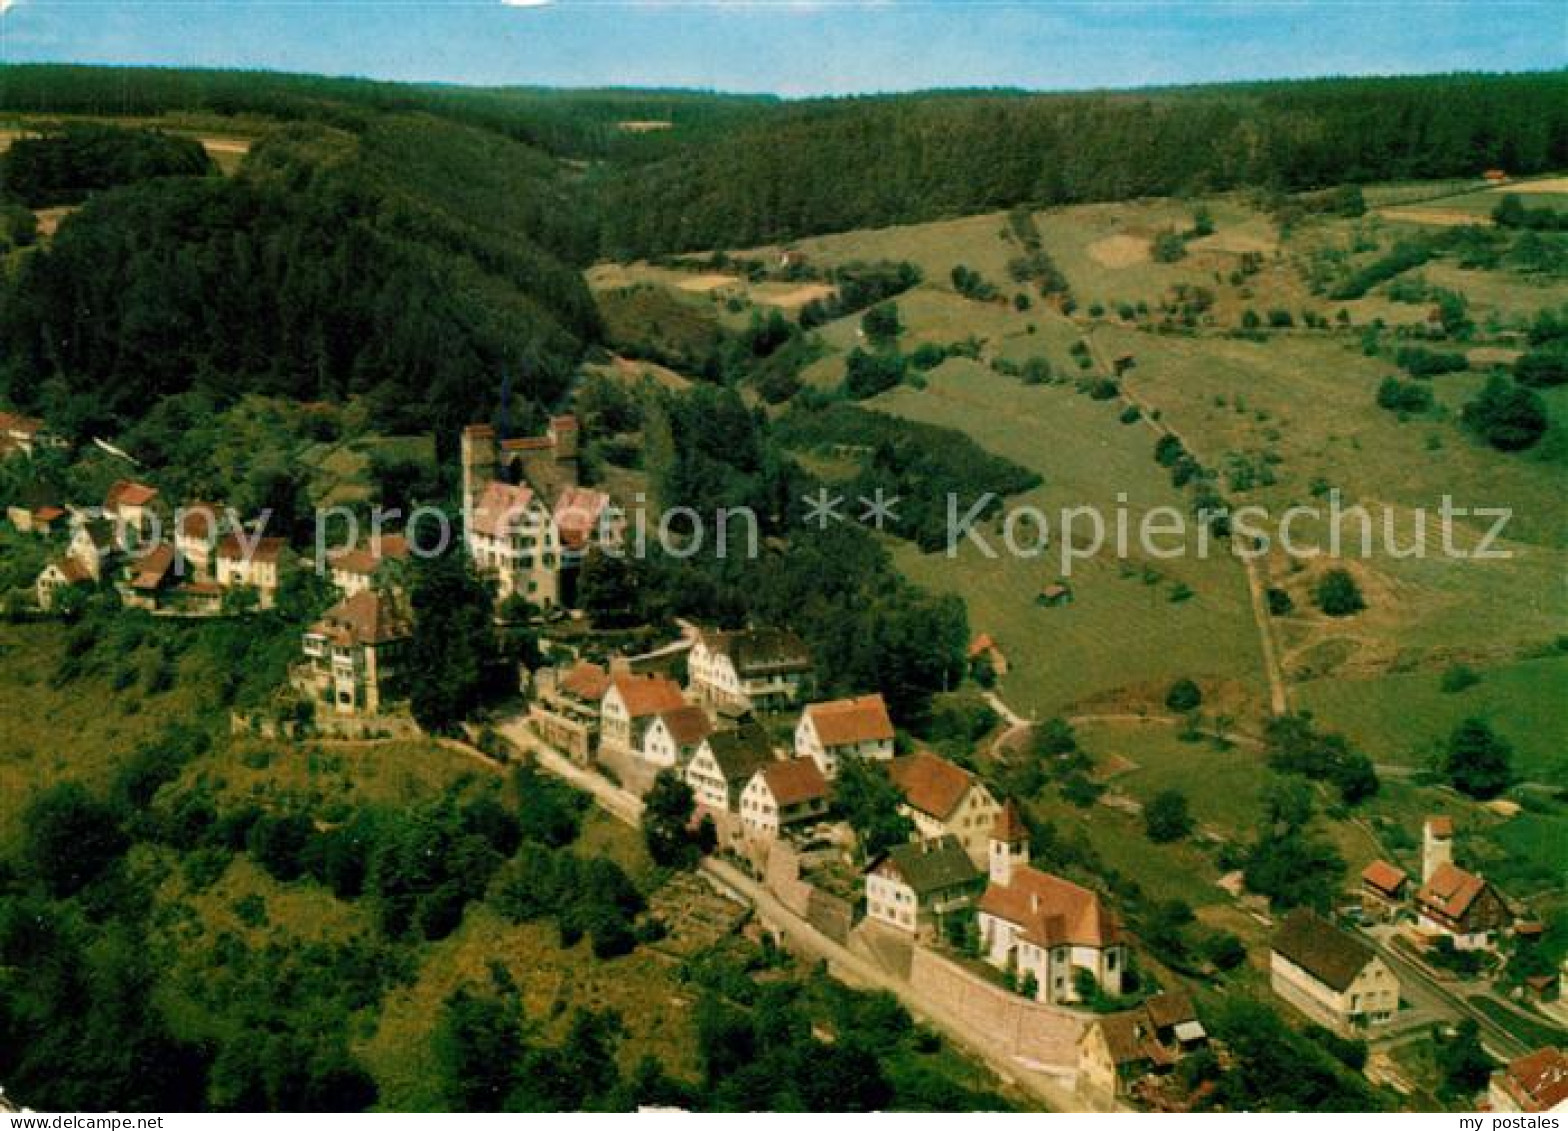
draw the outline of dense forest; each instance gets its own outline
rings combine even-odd
[[[257,145],[236,177],[162,177],[97,193],[63,225],[56,239],[23,259],[0,306],[0,387],[11,402],[43,413],[71,434],[116,433],[171,395],[200,390],[220,405],[252,391],[307,401],[365,396],[379,428],[454,434],[463,421],[495,411],[502,373],[516,373],[518,394],[548,404],[564,392],[584,344],[598,335],[598,316],[577,270],[593,241],[550,158],[499,136],[423,116],[387,116],[356,133],[310,122],[280,128]],[[127,147],[141,144],[137,132],[124,131]]]
[[[604,247],[611,255],[750,245],[815,233],[914,222],[1029,203],[1044,205],[1252,187],[1298,190],[1369,180],[1475,175],[1491,167],[1527,174],[1568,164],[1568,76],[1557,74],[1337,80],[1080,95],[946,94],[804,102],[785,106],[646,166],[609,172],[603,192]]]

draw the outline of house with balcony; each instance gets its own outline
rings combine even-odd
[[[871,861],[864,872],[867,918],[921,938],[939,936],[946,917],[972,906],[985,886],[985,877],[956,837],[945,836],[899,844]]]
[[[599,735],[602,702],[610,687],[610,675],[603,666],[585,661],[580,661],[569,668],[542,669],[536,677],[535,697],[530,706],[530,717],[535,731],[543,741],[563,751],[581,766],[588,764]]]
[[[929,839],[950,835],[956,837],[978,866],[985,864],[989,858],[992,829],[1001,811],[996,799],[976,775],[928,751],[921,750],[889,762],[887,773],[904,798],[900,810],[913,821],[920,836]]]
[[[408,674],[404,666],[412,630],[411,619],[399,599],[370,589],[338,602],[304,633],[302,644],[304,661],[294,669],[294,685],[341,715],[371,715],[381,713],[388,704],[403,697]]]
[[[752,711],[774,711],[788,708],[800,699],[814,669],[809,651],[797,635],[782,629],[754,628],[737,631],[706,631],[700,634],[687,657],[689,687],[698,701],[718,712],[737,715]]]
[[[868,761],[885,762],[894,758],[894,728],[883,698],[880,693],[807,705],[793,734],[796,757],[808,757],[816,761],[824,776],[831,780],[837,777],[844,760],[852,758]]]
[[[821,820],[828,812],[831,794],[830,785],[812,760],[798,759],[771,761],[756,771],[742,792],[739,804],[739,815],[744,831],[754,839],[771,841],[793,828]]]

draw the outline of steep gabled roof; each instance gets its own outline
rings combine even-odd
[[[868,867],[868,872],[887,867],[895,871],[902,882],[915,891],[917,898],[979,880],[980,873],[956,837],[947,835],[939,838],[901,844],[890,849]]]
[[[1296,908],[1286,917],[1273,939],[1272,949],[1335,991],[1346,990],[1374,956],[1370,948],[1307,908]]]
[[[470,520],[474,530],[489,537],[506,538],[530,525],[535,516],[536,497],[532,489],[525,485],[513,485],[500,481],[490,481],[475,503]]]
[[[286,539],[279,537],[265,537],[255,538],[252,545],[249,539],[243,540],[236,533],[223,536],[218,543],[215,551],[217,558],[234,561],[277,562],[287,545]]]
[[[371,576],[386,560],[406,560],[410,552],[406,537],[399,534],[388,534],[372,540],[362,547],[334,552],[328,556],[332,568],[362,576]]]
[[[1015,802],[1010,797],[1004,803],[994,820],[990,834],[991,838],[1006,844],[1015,844],[1029,837],[1029,831]]]
[[[1438,866],[1418,894],[1418,901],[1423,905],[1453,919],[1462,919],[1475,901],[1487,887],[1486,880],[1451,863],[1445,863]]]
[[[192,539],[214,540],[224,523],[224,511],[219,505],[206,502],[195,501],[187,503],[180,507],[177,514],[178,532],[181,536]]]
[[[819,739],[825,747],[852,745],[865,742],[888,741],[894,738],[894,729],[883,698],[880,694],[868,695],[808,705],[804,710],[811,720]]]
[[[1065,944],[1102,948],[1116,944],[1120,939],[1119,924],[1095,893],[1060,877],[1029,867],[1014,868],[1008,885],[990,884],[980,900],[980,910],[1019,926],[1025,938],[1037,945],[1047,948]]]
[[[630,718],[638,719],[686,706],[678,683],[660,676],[624,674],[611,677],[611,686],[617,690]]]
[[[714,732],[704,740],[704,744],[713,757],[731,790],[742,789],[757,772],[775,760],[772,746],[765,731],[753,724],[734,729]]]
[[[795,633],[775,628],[754,628],[740,631],[702,633],[702,642],[712,652],[728,656],[741,677],[755,677],[806,672],[811,668],[810,651]]]
[[[569,550],[581,550],[588,545],[610,501],[610,496],[604,492],[581,486],[566,486],[556,501],[553,517],[562,546]]]
[[[678,707],[659,711],[659,718],[671,735],[675,742],[683,746],[692,746],[698,743],[710,733],[712,729],[706,714],[701,708],[693,705],[685,705]]]
[[[559,687],[563,693],[585,702],[599,702],[610,687],[610,678],[606,669],[599,665],[585,661],[579,661],[560,678]]]
[[[924,750],[892,760],[888,767],[889,775],[911,807],[938,820],[944,820],[954,812],[975,782],[974,776],[956,765],[934,754]]]
[[[331,607],[311,630],[340,644],[377,645],[405,638],[410,634],[411,628],[404,608],[396,598],[372,590],[363,590]]]
[[[827,798],[829,785],[812,758],[799,758],[785,761],[774,761],[763,767],[759,772],[776,804],[781,808]]]
[[[1361,875],[1363,881],[1378,891],[1389,896],[1396,896],[1408,879],[1407,874],[1400,868],[1384,860],[1377,860],[1366,866]]]
[[[176,556],[174,548],[167,543],[161,543],[136,562],[136,572],[131,582],[132,588],[144,592],[152,592],[161,588],[175,568]]]
[[[159,492],[153,487],[128,480],[119,480],[112,485],[106,497],[103,509],[112,513],[122,506],[147,506],[158,497]]]
[[[78,584],[91,582],[94,578],[85,566],[74,557],[68,555],[54,559],[50,564],[68,584]]]
[[[1503,1071],[1505,1085],[1520,1103],[1521,1110],[1532,1113],[1551,1111],[1561,1104],[1568,1103],[1568,1059],[1558,1048],[1546,1047],[1521,1057],[1509,1063]]]

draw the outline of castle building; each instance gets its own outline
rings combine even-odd
[[[466,548],[478,571],[495,581],[498,601],[518,594],[543,610],[571,603],[576,568],[591,547],[620,544],[622,524],[613,520],[608,494],[579,485],[578,422],[572,415],[552,417],[542,437],[502,438],[490,424],[473,424],[462,431],[461,452]]]

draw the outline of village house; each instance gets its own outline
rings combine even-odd
[[[1297,908],[1286,917],[1273,939],[1270,964],[1272,990],[1316,1023],[1344,1037],[1364,1036],[1369,1028],[1389,1022],[1399,1007],[1400,983],[1388,964],[1366,945],[1307,908]]]
[[[223,536],[218,542],[214,556],[217,584],[226,591],[245,586],[255,590],[260,608],[269,609],[275,606],[279,586],[282,557],[287,544],[282,537],[264,537],[231,533]]]
[[[159,497],[158,489],[129,480],[118,480],[110,487],[102,507],[103,515],[117,526],[121,543],[130,549],[161,536],[156,508]]]
[[[114,523],[102,517],[82,518],[74,524],[66,555],[86,571],[91,580],[95,582],[103,580],[120,548]]]
[[[770,627],[728,632],[701,632],[688,655],[688,682],[697,699],[714,710],[732,714],[783,709],[797,701],[812,671],[811,657],[804,643],[795,634]]]
[[[40,609],[48,611],[54,608],[58,593],[65,588],[75,586],[90,586],[97,580],[86,566],[70,555],[64,555],[48,563],[36,579],[34,589],[35,599]]]
[[[712,730],[708,717],[701,707],[684,704],[657,713],[647,727],[639,753],[644,761],[657,768],[683,768],[695,754],[702,741]]]
[[[181,559],[174,547],[166,541],[129,560],[129,576],[117,587],[126,606],[152,611],[173,610],[196,614],[209,614],[219,610],[223,591],[213,582],[192,577],[189,565]]]
[[[1013,973],[1021,988],[1040,1002],[1069,1005],[1082,999],[1080,983],[1089,980],[1106,996],[1119,997],[1128,955],[1118,922],[1096,893],[1062,878],[1029,867],[1029,835],[1016,808],[1010,801],[995,817],[989,844],[989,883],[980,900],[978,919],[983,958],[992,965]]]
[[[403,697],[404,672],[402,665],[412,626],[399,599],[371,590],[341,600],[304,633],[302,647],[305,661],[295,669],[295,685],[320,701],[329,702],[338,714],[377,715],[387,703]]]
[[[807,705],[795,729],[794,748],[797,757],[808,757],[814,760],[825,777],[832,780],[837,778],[843,759],[852,758],[873,761],[888,761],[894,757],[894,729],[884,701],[880,693]]]
[[[968,646],[967,657],[972,668],[983,668],[988,670],[992,676],[999,677],[1007,674],[1009,668],[1007,658],[990,634],[983,633],[976,636]]]
[[[797,758],[785,761],[771,761],[755,772],[740,795],[739,814],[743,828],[754,838],[773,839],[792,827],[821,819],[829,811],[830,787],[813,760]]]
[[[914,821],[919,836],[926,838],[954,835],[977,864],[984,865],[988,860],[993,827],[1002,808],[976,775],[928,751],[917,752],[893,760],[888,767],[889,776],[903,796],[902,811]]]
[[[623,541],[624,522],[610,505],[609,495],[579,485],[578,423],[572,415],[552,417],[542,437],[500,438],[491,424],[473,424],[463,430],[461,445],[466,548],[478,569],[495,580],[499,601],[517,594],[543,610],[571,603],[579,564],[592,546],[617,547]]]
[[[1360,889],[1362,912],[1367,919],[1378,922],[1391,921],[1403,909],[1409,893],[1409,877],[1403,870],[1385,860],[1375,860],[1361,872]]]
[[[679,685],[664,677],[648,675],[616,674],[611,677],[610,684],[601,702],[601,742],[604,746],[631,753],[639,751],[643,746],[648,729],[661,712],[675,710],[686,705]]]
[[[1079,1069],[1077,1084],[1080,1093],[1105,1111],[1131,1096],[1135,1083],[1151,1075],[1166,1075],[1185,1057],[1208,1045],[1208,1037],[1190,998],[1184,993],[1156,993],[1134,1010],[1102,1015],[1088,1025],[1078,1041]]]
[[[1457,950],[1491,949],[1498,934],[1508,927],[1512,917],[1500,894],[1482,877],[1469,872],[1453,863],[1453,827],[1450,817],[1439,816],[1426,819],[1423,828],[1422,885],[1414,897],[1418,929],[1432,937],[1448,939]]]
[[[1546,1047],[1513,1060],[1491,1076],[1487,1095],[1491,1111],[1495,1114],[1536,1114],[1568,1112],[1568,1058],[1561,1049]]]
[[[32,483],[23,488],[16,500],[7,507],[7,519],[20,534],[52,534],[63,525],[67,513],[53,493],[41,483]]]
[[[406,561],[410,553],[408,542],[403,535],[396,534],[372,535],[366,546],[337,551],[328,556],[331,579],[334,586],[347,597],[374,587],[378,574],[387,563]]]
[[[42,419],[0,410],[0,458],[15,454],[31,456],[41,448],[62,448],[66,446],[64,439],[50,432]]]
[[[867,918],[920,937],[939,935],[946,916],[972,905],[985,886],[985,878],[956,837],[947,836],[897,845],[870,862],[864,872]]]
[[[231,528],[222,508],[214,504],[203,502],[190,502],[179,508],[175,518],[175,536],[174,549],[179,557],[186,565],[192,578],[211,579],[215,577],[214,555],[221,539]]]
[[[544,669],[536,676],[536,696],[530,707],[530,717],[536,733],[544,742],[565,752],[582,766],[588,763],[599,732],[602,702],[610,686],[610,675],[603,666],[580,660],[568,670]]]
[[[765,731],[755,724],[744,724],[738,728],[713,732],[703,740],[686,769],[685,778],[693,793],[697,805],[715,815],[738,815],[743,792],[759,770],[776,760],[774,751]]]

